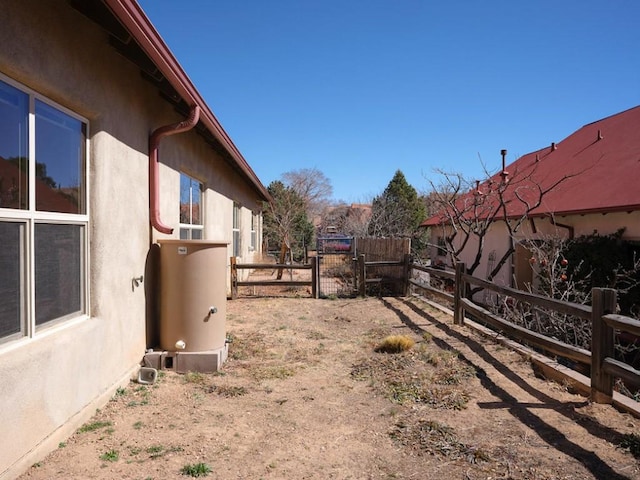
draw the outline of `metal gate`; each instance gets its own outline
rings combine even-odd
[[[352,297],[356,294],[355,275],[356,265],[354,261],[355,247],[355,243],[353,237],[337,235],[331,235],[324,237],[319,237],[317,244],[318,266],[318,293],[321,298],[334,297]]]

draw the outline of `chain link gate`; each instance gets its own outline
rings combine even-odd
[[[337,235],[331,235],[323,237],[319,237],[317,241],[318,269],[318,293],[321,299],[333,296],[338,297],[352,297],[356,292],[356,287],[355,283],[356,275],[356,265],[354,260],[355,244],[353,237]]]

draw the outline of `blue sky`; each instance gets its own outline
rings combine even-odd
[[[316,167],[330,179],[336,201],[365,202],[383,191],[398,168],[420,193],[429,190],[429,179],[437,180],[436,169],[461,173],[470,179],[482,178],[483,162],[492,173],[501,165],[500,149],[508,149],[507,162],[566,137],[584,125],[640,104],[640,0],[540,0],[525,2],[509,0],[322,0],[138,0],[220,122],[265,186],[288,171]]]

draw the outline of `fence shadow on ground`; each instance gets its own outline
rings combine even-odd
[[[514,417],[533,430],[551,447],[573,458],[599,478],[606,478],[612,480],[629,480],[629,478],[616,472],[595,453],[572,442],[559,430],[546,422],[530,410],[534,405],[520,403],[515,397],[491,380],[486,372],[460,353],[459,358],[474,368],[481,383],[490,393],[500,399],[502,403],[493,404],[484,408],[507,408]],[[592,435],[618,445],[624,437],[619,433],[589,418],[574,411],[575,407],[583,406],[587,402],[559,402],[536,389],[497,360],[479,343],[457,332],[445,323],[428,314],[408,299],[403,299],[403,304],[447,335],[463,343],[506,378],[542,402],[545,405],[535,405],[536,408],[553,408],[556,412],[577,423]],[[381,299],[382,304],[399,317],[401,322],[414,332],[421,335],[425,330],[387,300]],[[456,349],[444,340],[434,336],[433,341],[438,347],[449,350]]]

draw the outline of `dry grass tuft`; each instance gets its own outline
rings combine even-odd
[[[404,335],[392,335],[386,337],[375,349],[376,352],[383,353],[401,353],[409,350],[415,345],[415,341],[411,337]]]
[[[467,445],[460,441],[452,428],[440,422],[429,420],[410,421],[407,417],[406,421],[399,421],[389,435],[403,445],[413,448],[422,453],[445,456],[454,459],[463,459],[472,464],[491,461],[489,453],[483,449]]]
[[[216,393],[221,396],[229,398],[242,396],[248,393],[247,389],[242,386],[229,386],[222,385],[218,386],[212,386],[207,389],[207,393]]]
[[[370,380],[372,386],[395,404],[421,404],[437,409],[461,410],[465,408],[471,397],[463,380],[472,377],[475,373],[474,369],[462,362],[457,356],[444,351],[437,350],[428,355],[418,349],[413,349],[402,355],[373,356],[351,367],[351,376],[357,380],[364,381]],[[439,360],[435,362],[429,360],[436,356]],[[441,361],[444,357],[448,361]]]

